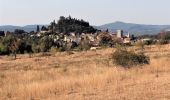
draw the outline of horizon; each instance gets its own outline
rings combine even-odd
[[[114,21],[114,22],[106,23],[101,25],[92,25],[92,26],[103,26],[103,25],[112,24],[112,23],[138,24],[138,25],[160,25],[160,26],[165,26],[167,25],[170,26],[170,24],[143,24],[143,23],[132,23],[132,22],[124,22],[124,21]],[[29,26],[29,25],[40,25],[40,26],[42,25],[43,26],[43,25],[50,25],[50,23],[47,24],[26,24],[26,25],[12,25],[12,24],[11,25],[0,25],[0,26],[16,26],[16,27],[25,27],[25,26]],[[52,22],[52,21],[51,21]],[[90,23],[90,22],[89,22]],[[91,25],[91,24],[90,25]]]
[[[70,15],[74,18],[82,19],[89,22],[90,24],[91,25],[98,26],[119,21],[127,23],[143,24],[150,25],[170,25],[170,14],[166,12],[168,12],[170,1],[168,0],[156,0],[158,1],[152,0],[144,0],[140,1],[128,0],[125,1],[121,0],[107,0],[103,1],[91,0],[82,1],[78,0],[71,1],[63,0],[50,0],[52,1],[38,0],[34,1],[32,0],[26,1],[28,0],[11,0],[13,1],[5,0],[0,0],[0,26],[9,25],[16,26],[37,25],[48,25],[51,21],[56,20],[61,16],[65,16],[66,17]]]

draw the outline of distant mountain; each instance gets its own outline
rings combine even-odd
[[[122,22],[118,21],[116,22],[107,24],[95,27],[98,29],[103,30],[110,29],[108,30],[114,32],[119,29],[125,30],[124,31],[125,33],[129,32],[135,35],[151,34],[157,34],[162,30],[166,30],[170,29],[170,25],[148,25],[142,24],[126,23]]]
[[[27,25],[22,27],[20,26],[19,26],[5,25],[4,26],[0,26],[0,31],[8,31],[12,32],[16,29],[21,29],[27,31],[25,32],[36,31],[37,25]],[[40,29],[43,25],[38,25],[40,26]],[[45,26],[46,26],[48,25],[44,25]]]
[[[116,30],[120,29],[124,30],[125,33],[130,32],[132,34],[137,35],[152,34],[157,34],[162,30],[170,30],[170,25],[149,25],[141,24],[127,23],[118,21],[116,22],[107,24],[99,26],[93,26],[98,29],[103,30],[109,29],[109,31],[114,32],[116,32]],[[13,32],[16,29],[22,29],[26,31],[26,32],[35,31],[36,31],[37,25],[30,25],[22,26],[24,27],[18,26],[7,25],[5,26],[0,26],[0,31],[9,31]],[[40,27],[40,28],[44,25],[39,25]],[[46,24],[45,26],[47,26]]]

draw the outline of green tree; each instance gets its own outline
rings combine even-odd
[[[49,50],[53,45],[53,40],[47,36],[44,36],[44,37],[40,39],[39,43],[41,52],[45,52],[49,51]]]
[[[69,32],[83,33],[83,32],[86,33],[94,33],[98,30],[89,25],[89,22],[87,22],[81,19],[82,20],[74,19],[76,18],[71,18],[71,16],[67,17],[67,18],[63,16],[61,16],[56,26],[57,26],[56,30],[57,28],[58,32],[63,33],[71,33]]]
[[[41,31],[49,31],[47,30],[49,29],[44,26],[42,26]]]
[[[110,46],[110,45],[112,42],[112,37],[107,33],[102,33],[100,36],[100,45],[105,46]]]
[[[37,26],[37,32],[41,31],[40,30],[40,28],[38,24]]]
[[[40,46],[37,44],[35,43],[34,42],[31,46],[34,53],[39,53],[40,51]]]
[[[18,42],[17,38],[13,35],[7,35],[7,36],[3,38],[1,46],[1,53],[4,54],[8,54],[12,53],[12,54],[14,58],[15,59],[16,59],[16,55],[18,48]]]

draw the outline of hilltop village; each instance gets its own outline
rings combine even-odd
[[[17,29],[13,32],[7,32],[1,31],[0,34],[1,35],[0,42],[0,55],[9,54],[12,52],[16,53],[20,53],[22,54],[26,52],[31,53],[47,52],[52,51],[61,51],[76,50],[80,51],[81,50],[86,50],[103,47],[115,47],[117,44],[122,45],[133,45],[138,42],[141,41],[145,42],[148,44],[154,43],[160,41],[158,42],[162,42],[161,39],[164,39],[163,44],[165,41],[166,43],[169,38],[167,40],[167,34],[165,34],[166,32],[161,33],[161,35],[153,36],[134,37],[134,35],[130,33],[124,33],[123,30],[119,29],[114,32],[109,32],[109,30],[100,30],[96,29],[92,26],[90,26],[89,22],[70,17],[63,17],[62,15],[56,24],[56,21],[51,22],[49,26],[43,26],[41,27],[37,25],[37,27],[36,31],[26,32],[23,30]]]

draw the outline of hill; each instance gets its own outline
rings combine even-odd
[[[51,23],[48,27],[48,31],[49,30],[59,33],[64,33],[69,34],[70,32],[83,33],[94,33],[98,30],[92,27],[94,26],[92,26],[88,23],[90,22],[85,21],[82,19],[73,18],[70,16],[68,17],[60,16],[59,20],[58,20],[56,24],[55,20],[52,22]]]
[[[37,25],[32,25],[20,26],[6,25],[2,26],[0,26],[0,31],[8,31],[13,32],[15,29],[19,29],[27,31],[25,32],[36,31]],[[39,25],[41,27],[44,25]],[[46,24],[45,26],[47,26]]]
[[[96,27],[99,29],[104,30],[109,29],[109,31],[115,32],[116,30],[121,29],[125,31],[126,32],[131,32],[131,33],[136,35],[151,34],[156,34],[160,32],[162,30],[170,29],[170,25],[148,25],[142,24],[126,23],[117,21],[117,22],[106,24],[99,26]]]
[[[104,30],[109,29],[109,31],[114,32],[119,29],[122,29],[126,32],[124,33],[131,32],[133,34],[137,35],[152,34],[156,34],[160,32],[162,30],[170,29],[170,25],[148,25],[142,24],[128,23],[117,21],[117,22],[105,24],[100,26],[93,26],[96,28],[100,30]],[[25,32],[36,31],[37,25],[33,25],[19,26],[6,25],[4,26],[0,26],[0,31],[14,31],[16,29],[21,29],[27,31]],[[44,25],[38,25],[41,27]],[[45,26],[47,26],[46,24]]]
[[[95,33],[97,30],[90,25],[89,22],[82,20],[84,19],[78,19],[70,17],[72,16],[67,17],[61,16],[57,22],[57,24],[54,19],[54,21],[49,24],[51,25],[46,26],[48,25],[45,25],[47,28],[47,30],[51,30],[59,33],[68,33],[72,32],[81,33]],[[12,32],[16,29],[19,29],[27,31],[25,32],[36,31],[37,25],[30,25],[22,26],[24,27],[18,26],[7,25],[5,26],[0,26],[0,31],[8,31]],[[43,25],[39,25],[40,27],[40,29]]]

